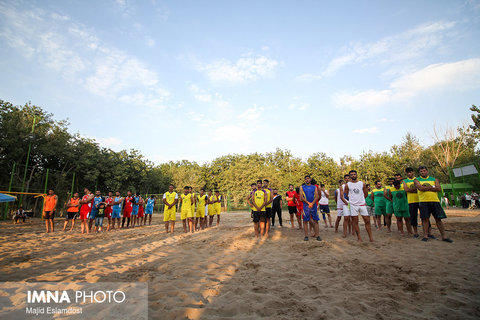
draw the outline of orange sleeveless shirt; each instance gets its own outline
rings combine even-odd
[[[56,203],[55,195],[51,195],[53,196],[46,196],[45,198],[45,202],[44,211],[53,211],[54,208]]]
[[[75,207],[68,207],[67,212],[78,212],[79,208],[78,206],[80,198],[74,199],[76,198],[71,198],[70,200],[70,204],[73,205],[75,205]]]

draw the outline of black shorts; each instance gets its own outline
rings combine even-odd
[[[67,218],[66,218],[67,220],[76,219],[78,214],[78,212],[67,212]]]
[[[271,219],[272,215],[272,209],[271,207],[269,208],[265,208],[266,216],[267,219]]]
[[[52,219],[52,220],[54,219],[55,211],[45,211],[44,214],[44,219]]]
[[[320,211],[323,213],[330,213],[330,210],[328,205],[320,205],[319,208],[320,206]]]
[[[419,203],[409,203],[409,207],[410,219],[411,226],[416,227],[418,226],[418,217]]]
[[[260,221],[265,222],[266,220],[266,211],[253,211],[253,221],[254,223],[258,223]]]
[[[439,202],[421,202],[419,203],[420,215],[421,219],[429,219],[431,214],[434,218],[438,219],[442,219],[446,218],[445,212],[444,211]]]
[[[296,214],[297,212],[297,207],[295,206],[288,206],[289,215],[290,214]]]

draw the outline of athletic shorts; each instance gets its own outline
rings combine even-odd
[[[112,213],[112,218],[120,218],[121,216],[121,209],[117,207],[114,207]]]
[[[52,220],[54,219],[55,211],[44,211],[44,219],[52,219]]]
[[[164,221],[176,221],[176,208],[175,206],[170,209],[169,210],[166,206],[165,208],[164,213]]]
[[[419,205],[420,215],[421,219],[429,219],[431,214],[434,218],[438,219],[442,219],[446,218],[446,217],[445,213],[439,202],[420,202]]]
[[[109,219],[110,217],[111,219],[111,212],[107,212],[109,213],[105,212],[105,218]]]
[[[268,208],[265,208],[266,216],[267,219],[271,219],[272,215],[272,210],[271,206],[270,208],[266,207]]]
[[[134,206],[132,210],[131,215],[134,216],[138,214],[138,206]]]
[[[217,213],[215,213],[215,208],[213,206],[209,206],[208,210],[208,214],[209,216],[213,216]]]
[[[371,216],[375,216],[375,208],[370,206],[367,206],[367,211],[370,217]]]
[[[180,214],[181,220],[184,220],[188,218],[189,214],[191,214],[191,210],[190,209],[188,210],[181,210],[181,216]]]
[[[94,219],[96,218],[96,214],[99,212],[95,211],[91,210],[93,211],[90,212],[89,219]]]
[[[66,219],[69,220],[76,219],[77,217],[78,212],[67,212],[67,216]]]
[[[198,207],[196,211],[196,217],[199,218],[203,218],[205,215],[205,207],[201,208],[203,207]]]
[[[313,208],[308,208],[308,206],[302,211],[304,211],[303,216],[303,221],[310,221],[311,217],[314,221],[319,221],[319,217],[317,213],[317,209],[316,206],[311,207]]]
[[[143,211],[139,211],[138,213],[138,217],[141,218],[145,217],[144,216],[144,212]]]
[[[409,203],[409,208],[410,220],[411,218],[410,222],[413,227],[417,227],[418,225],[418,218],[419,204],[418,202],[416,203]]]
[[[82,220],[84,220],[88,219],[90,212],[84,211],[80,211],[80,219]]]
[[[220,215],[221,213],[221,206],[219,207],[214,207],[214,215]]]
[[[329,214],[330,212],[330,210],[329,205],[320,205],[319,208],[320,206],[320,210],[322,213],[326,213]]]
[[[409,218],[410,216],[409,210],[396,210],[398,211],[394,211],[394,213],[395,217],[400,218]]]
[[[337,208],[337,217],[342,217],[343,215],[343,207],[341,208]]]
[[[366,205],[360,206],[350,204],[350,216],[354,216],[355,217],[359,215],[365,216],[369,216]]]
[[[290,214],[296,214],[297,212],[297,207],[295,206],[288,206],[289,215]]]
[[[388,200],[386,200],[386,214],[392,214],[394,213],[393,206],[392,202]]]
[[[350,212],[349,206],[345,204],[343,204],[343,206],[341,210],[342,212],[341,216],[346,217],[346,216],[350,216],[351,215]]]
[[[253,222],[256,223],[260,222],[265,222],[266,220],[266,211],[253,211]]]
[[[375,209],[375,215],[379,216],[383,215],[384,217],[386,214],[386,207],[384,206],[376,206]]]
[[[131,216],[132,211],[130,210],[127,211],[126,209],[123,213],[123,217],[126,218],[130,218]]]
[[[146,207],[145,210],[145,214],[151,214],[149,215],[153,214],[153,207]]]

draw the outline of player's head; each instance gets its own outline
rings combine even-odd
[[[396,180],[402,181],[401,180],[403,179],[401,174],[399,173],[397,173],[394,175],[395,179]]]
[[[100,196],[101,195],[101,191],[99,190],[98,190],[95,192],[96,196]]]
[[[294,188],[293,184],[289,184],[289,191],[293,191],[294,189]]]
[[[408,178],[411,179],[413,178],[415,173],[413,168],[411,167],[407,167],[405,170],[406,173]]]
[[[295,190],[297,193],[297,195],[300,191],[300,188],[298,187],[296,187]]]
[[[376,181],[375,182],[375,187],[378,189],[380,189],[382,185],[380,181],[378,180]]]
[[[366,184],[366,187],[369,192],[371,190],[370,185],[371,184]]]
[[[186,186],[184,188],[184,192],[186,195],[189,191],[189,188],[190,187]]]
[[[349,174],[345,174],[344,176],[344,180],[346,183],[350,181],[351,179]]]
[[[120,192],[118,191],[116,191],[116,196],[119,197],[120,196]]]
[[[351,170],[349,171],[349,175],[351,179],[351,180],[355,182],[357,179],[357,171],[355,170]]]
[[[193,187],[189,186],[189,192],[192,192],[192,188]]]
[[[90,190],[89,189],[85,187],[84,189],[84,193],[87,194],[91,193],[90,192]]]
[[[209,189],[208,191],[208,195],[211,195],[212,193],[212,189]]]
[[[173,192],[174,188],[173,184],[170,184],[169,187],[169,191],[170,193]]]
[[[401,188],[400,187],[401,181],[399,180],[394,180],[393,182],[393,186],[397,189]]]
[[[54,189],[52,188],[51,188],[48,190],[48,194],[51,195],[55,194],[54,193]]]
[[[424,178],[428,176],[428,171],[427,167],[422,165],[422,166],[419,167],[419,172],[420,176]]]
[[[202,196],[205,192],[205,189],[203,188],[200,189],[200,193]]]
[[[273,194],[276,194],[274,195],[278,194],[278,189],[274,189],[272,190]]]
[[[104,209],[105,208],[105,204],[104,203],[100,203],[99,205],[99,209]]]
[[[339,185],[343,185],[344,184],[344,180],[343,179],[339,179],[338,181]]]
[[[128,196],[131,196],[132,194],[131,190],[128,190],[127,193]]]
[[[138,192],[136,192],[136,196],[140,196],[140,193]]]
[[[215,193],[217,195],[219,195],[220,191],[219,193],[219,190],[216,190]]]
[[[74,193],[74,198],[78,198],[79,197],[79,193],[77,192]]]
[[[251,185],[251,189],[253,190],[256,189],[257,184],[256,183],[252,183]]]
[[[311,180],[311,184],[313,185],[317,185],[318,184],[316,180],[313,178]]]
[[[305,175],[304,180],[307,185],[311,183],[312,179],[310,175]]]
[[[257,189],[261,189],[262,187],[262,180],[258,179],[260,180],[257,180],[257,184],[255,185],[257,185]]]
[[[263,185],[264,187],[268,187],[269,184],[269,180],[268,179],[264,179],[263,181]]]
[[[325,188],[325,184],[321,183],[320,186],[321,188]]]
[[[151,195],[150,198],[153,199],[155,198],[155,195]]]
[[[112,191],[109,191],[108,194],[109,198],[110,197],[113,195]]]

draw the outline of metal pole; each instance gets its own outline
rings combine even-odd
[[[48,177],[49,173],[49,168],[47,168],[46,175],[45,183],[44,188],[44,194],[48,193],[47,192]],[[43,209],[45,206],[45,199],[46,199],[44,195],[43,200],[42,212],[41,216],[43,220]]]
[[[13,179],[16,163],[15,161],[12,168],[11,175],[8,189],[9,193],[11,190]],[[3,219],[6,219],[8,214],[9,204],[7,201],[5,208]]]
[[[22,182],[21,192],[25,191],[24,190],[24,186],[26,178],[28,167],[29,160],[31,149],[31,145],[32,139],[30,139],[27,155],[26,163],[25,168],[24,174]],[[33,136],[35,125],[36,120],[36,116],[34,115],[31,133],[32,137]],[[20,197],[19,203],[22,204],[23,198],[23,194],[21,194]]]

